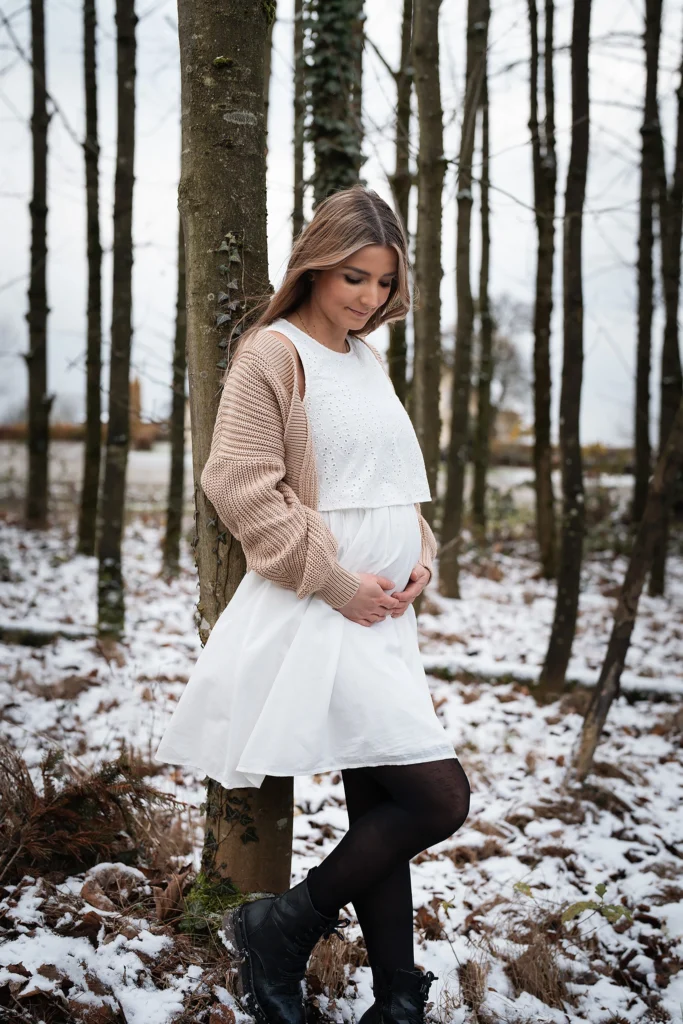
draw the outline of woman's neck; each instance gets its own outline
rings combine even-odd
[[[333,323],[317,308],[312,307],[310,303],[302,304],[287,317],[298,327],[321,344],[330,349],[343,354],[349,350],[346,339],[347,329]]]

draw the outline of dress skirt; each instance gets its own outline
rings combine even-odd
[[[434,710],[418,646],[416,615],[411,604],[400,618],[389,617],[368,627],[352,622],[315,595],[300,600],[294,592],[249,571],[215,625],[172,716],[155,757],[159,761],[192,766],[228,788],[259,787],[266,775],[293,776],[364,766],[411,763],[455,757],[455,750]],[[320,513],[338,542],[338,561],[351,572],[369,572],[389,578],[398,592],[404,589],[421,553],[420,530],[415,507],[411,504],[324,511]]]

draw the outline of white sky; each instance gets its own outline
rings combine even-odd
[[[641,45],[644,0],[593,0],[591,70],[591,147],[584,241],[585,353],[582,441],[627,444],[631,440],[635,339],[635,273],[641,108],[644,79]],[[179,170],[179,79],[175,4],[170,0],[139,4],[136,159],[133,364],[142,379],[144,413],[157,418],[167,411],[175,299],[176,193]],[[526,0],[493,0],[490,40],[492,223],[491,294],[531,303],[534,289],[535,251],[528,118],[528,29]],[[0,210],[3,220],[0,253],[0,415],[20,404],[25,394],[26,296],[30,236],[28,210],[31,182],[29,121],[31,105],[29,69],[15,55],[4,28],[0,28]],[[83,408],[86,286],[84,173],[82,153],[56,115],[49,133],[49,388],[58,395],[57,413],[80,414]],[[275,286],[280,282],[291,240],[292,148],[292,0],[278,0],[271,88],[268,169],[268,225],[270,274]],[[47,0],[48,87],[79,137],[83,132],[81,4],[76,0]],[[393,168],[393,82],[369,47],[364,62],[365,181],[390,200],[386,176]],[[115,44],[112,0],[99,0],[99,98],[101,147],[101,218],[104,248],[110,247],[115,139]],[[443,0],[440,27],[446,157],[453,159],[458,152],[464,69],[464,0]],[[673,154],[675,99],[683,24],[683,0],[666,0],[661,56],[660,105],[670,168]],[[450,166],[444,186],[442,321],[445,330],[453,329],[455,304],[455,170]],[[401,5],[397,0],[366,0],[367,33],[394,66],[398,61]],[[556,58],[559,212],[562,208],[570,125],[568,52],[565,48]],[[553,348],[554,405],[557,409],[561,363],[561,279],[557,274]],[[28,48],[29,12],[23,0],[0,0],[20,40]],[[572,2],[557,0],[556,46],[566,47],[570,38]],[[662,314],[655,321],[652,390],[656,417]],[[107,250],[103,264],[105,348],[109,322],[111,259]],[[472,272],[475,291],[478,278],[479,240],[475,210]],[[530,339],[520,339],[529,365]],[[558,221],[557,245],[561,250],[561,226]],[[385,348],[383,331],[374,339]]]

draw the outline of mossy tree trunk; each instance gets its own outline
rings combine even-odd
[[[639,601],[651,562],[655,539],[659,532],[662,515],[669,503],[673,487],[683,465],[683,401],[680,401],[668,440],[659,457],[649,488],[644,513],[641,517],[615,614],[612,632],[600,676],[585,718],[579,744],[573,757],[571,775],[583,781],[592,767],[594,753],[612,703],[619,692],[620,681],[636,619]]]
[[[431,526],[434,519],[434,505],[437,494],[437,478],[440,459],[440,434],[441,424],[439,407],[441,364],[441,316],[440,287],[442,275],[441,251],[442,233],[442,197],[445,163],[443,148],[443,119],[440,88],[438,31],[440,0],[415,0],[413,36],[413,65],[419,124],[418,175],[418,213],[415,246],[415,283],[419,298],[414,311],[414,364],[411,391],[411,414],[423,454],[432,500],[422,506],[422,513]]]
[[[210,0],[183,0],[178,6],[181,61],[182,153],[179,205],[185,241],[188,375],[192,437],[196,532],[195,547],[200,589],[198,612],[200,636],[204,642],[242,579],[246,568],[242,548],[222,523],[201,489],[200,476],[209,454],[221,383],[237,333],[232,327],[269,288],[267,263],[264,86],[265,41],[274,7],[258,0],[242,5],[231,0],[219,8]],[[262,786],[227,791],[215,782],[208,782],[206,829],[202,865],[205,880],[229,880],[242,892],[286,890],[290,880],[293,802],[291,778],[266,778]]]
[[[571,147],[565,199],[563,296],[564,310],[564,343],[560,409],[560,439],[563,503],[561,543],[554,617],[549,644],[539,682],[540,687],[547,693],[560,692],[563,687],[574,638],[578,611],[585,517],[582,457],[579,432],[583,368],[582,233],[589,146],[589,51],[591,0],[575,0],[573,14],[571,72],[572,96],[572,122]]]
[[[48,474],[49,418],[53,397],[47,394],[47,318],[48,314],[46,274],[47,268],[47,144],[48,124],[45,51],[45,21],[44,0],[30,0],[33,105],[31,122],[33,189],[29,206],[31,225],[30,274],[28,292],[28,306],[29,346],[26,360],[28,371],[28,469],[25,519],[29,529],[46,529],[48,516]]]
[[[471,287],[470,260],[471,216],[473,202],[472,183],[472,162],[478,109],[480,104],[486,64],[486,50],[489,9],[488,0],[468,0],[466,77],[465,98],[458,168],[456,266],[456,290],[457,318],[451,399],[451,422],[447,468],[447,483],[441,534],[441,551],[439,565],[439,590],[445,597],[459,597],[459,542],[463,519],[465,474],[469,456],[469,407],[472,365],[472,342],[474,311]]]
[[[665,312],[665,326],[661,357],[659,451],[663,452],[683,389],[678,320],[681,286],[681,249],[683,222],[683,66],[682,62],[678,88],[677,137],[675,151],[675,160],[671,185],[667,186],[661,130],[658,141],[658,161],[660,177],[660,218],[661,258]],[[665,589],[666,564],[669,533],[669,508],[664,507],[654,551],[649,587],[651,596],[663,596]]]
[[[493,368],[493,324],[489,296],[490,234],[489,170],[490,164],[489,111],[487,69],[485,65],[481,104],[482,116],[482,163],[480,197],[481,209],[481,233],[482,243],[478,307],[480,328],[479,333],[479,353],[477,379],[477,415],[474,438],[474,474],[472,508],[472,520],[481,543],[486,541],[486,497],[492,428],[491,383]]]
[[[180,546],[184,498],[185,415],[186,399],[186,312],[185,259],[182,223],[179,221],[178,238],[177,283],[177,301],[172,378],[172,396],[170,420],[170,473],[163,555],[164,572],[170,576],[177,575],[179,570]]]
[[[531,136],[535,215],[537,234],[537,258],[534,315],[534,457],[536,513],[536,530],[542,574],[546,579],[554,578],[556,569],[556,534],[555,505],[552,479],[551,412],[551,375],[550,354],[555,248],[555,218],[557,170],[555,131],[554,67],[554,0],[545,0],[544,87],[545,115],[543,121],[539,120],[538,81],[539,53],[537,0],[528,0],[531,44],[530,83],[530,132]]]
[[[660,132],[657,93],[662,11],[662,0],[646,0],[644,41],[646,62],[646,82],[642,130],[638,256],[638,325],[636,363],[636,383],[634,417],[634,470],[633,519],[636,524],[642,516],[647,498],[651,464],[650,425],[650,387],[654,276],[653,271],[654,217],[658,202],[659,176],[657,166],[658,137]]]
[[[101,312],[101,273],[102,251],[100,236],[98,160],[99,156],[96,59],[96,39],[97,17],[95,0],[84,0],[83,12],[84,24],[84,83],[86,122],[86,133],[84,145],[86,190],[87,256],[88,272],[87,297],[86,400],[86,414],[83,477],[79,512],[78,553],[90,556],[95,554],[97,523],[97,511],[100,476],[101,450],[101,352],[102,333]]]
[[[116,0],[117,53],[117,146],[114,197],[113,232],[113,279],[108,423],[100,520],[98,591],[98,627],[101,633],[118,637],[124,630],[125,608],[121,549],[125,515],[125,483],[130,430],[129,415],[129,386],[132,333],[132,270],[133,262],[132,231],[135,137],[136,17],[134,0]]]
[[[313,181],[315,206],[332,193],[358,182],[362,158],[361,152],[362,128],[360,116],[363,25],[363,0],[307,0],[306,5],[310,44],[306,51],[308,60],[305,65],[307,105],[311,115],[305,137],[314,145],[315,165]]]

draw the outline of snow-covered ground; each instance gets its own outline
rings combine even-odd
[[[460,601],[445,600],[430,586],[420,616],[421,639],[433,700],[473,786],[470,817],[457,835],[413,860],[416,962],[439,977],[431,991],[432,1015],[444,1024],[556,1022],[602,1024],[683,1020],[683,772],[681,758],[683,674],[683,559],[672,559],[667,599],[643,598],[621,695],[611,710],[592,775],[581,792],[565,789],[564,776],[586,707],[587,689],[579,687],[554,704],[540,705],[532,689],[545,648],[553,610],[553,592],[520,544],[514,553],[467,557]],[[187,552],[180,578],[170,583],[160,576],[160,531],[153,523],[136,518],[126,534],[127,632],[121,646],[102,646],[95,637],[95,560],[73,556],[74,539],[69,525],[38,536],[6,523],[0,527],[0,625],[63,634],[42,646],[0,643],[0,735],[22,754],[35,774],[46,751],[56,747],[80,765],[97,764],[124,750],[150,766],[151,782],[188,805],[179,815],[187,845],[177,856],[176,870],[199,865],[202,780],[186,770],[150,764],[153,752],[199,650],[194,617],[196,578]],[[190,1021],[237,1024],[246,1019],[232,995],[228,951],[180,936],[163,907],[175,898],[170,873],[102,865],[71,879],[25,877],[18,887],[0,884],[0,1019],[150,1024]],[[356,1021],[373,998],[360,935],[350,907],[346,944],[334,937],[312,962],[309,980],[312,1020]],[[340,776],[331,773],[295,779],[296,810],[292,885],[336,844],[347,825]],[[569,676],[589,686],[597,678],[624,559],[594,558],[585,565],[579,626]],[[594,901],[595,906],[564,913],[579,901]]]

